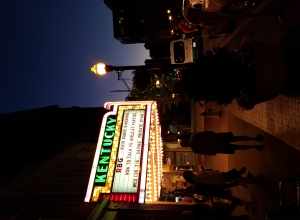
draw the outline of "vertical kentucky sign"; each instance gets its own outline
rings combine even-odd
[[[108,180],[108,175],[111,163],[111,160],[114,143],[114,138],[116,135],[116,114],[113,112],[109,112],[104,115],[102,122],[98,141],[93,163],[92,167],[88,186],[85,198],[85,202],[90,202],[91,196],[94,201],[98,200],[100,194],[104,192],[109,192],[110,190],[109,184],[107,178]]]
[[[110,159],[111,151],[113,143],[113,139],[115,135],[116,121],[115,115],[111,115],[107,117],[107,119],[103,136],[100,152],[99,158],[97,166],[95,178],[94,183],[95,186],[105,186]]]

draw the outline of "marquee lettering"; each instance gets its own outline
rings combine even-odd
[[[102,184],[106,182],[106,174],[101,175],[97,175],[96,173],[95,184],[98,183]]]
[[[104,139],[103,144],[101,145],[106,146],[111,146],[113,142],[112,139]]]
[[[96,174],[94,184],[98,186],[105,186],[107,177],[107,173],[109,168],[110,157],[111,153],[111,148],[113,144],[113,139],[115,134],[116,120],[114,115],[110,115],[107,119],[103,137],[98,163],[96,171]]]
[[[108,171],[108,166],[104,166],[106,165],[102,166],[98,166],[97,168],[97,172],[100,173],[104,173]]]
[[[110,157],[108,156],[102,156],[104,157],[100,157],[99,164],[108,164],[109,162]]]

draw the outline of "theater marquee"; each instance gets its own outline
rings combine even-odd
[[[131,101],[127,102],[113,102],[105,103],[104,107],[111,111],[104,115],[103,119],[90,177],[85,199],[85,202],[98,201],[104,198],[114,201],[130,202],[149,203],[157,201],[159,197],[162,171],[162,147],[158,114],[156,102],[150,101]]]

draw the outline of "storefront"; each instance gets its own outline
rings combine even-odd
[[[161,130],[156,102],[152,101],[128,101],[124,102],[111,102],[105,103],[104,107],[109,111],[104,116],[102,122],[89,181],[85,198],[85,202],[96,202],[105,199],[112,201],[117,201],[135,203],[154,203],[159,200],[162,180],[162,151]]]

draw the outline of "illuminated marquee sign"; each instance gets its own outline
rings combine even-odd
[[[96,171],[96,173],[94,185],[99,186],[105,186],[106,180],[109,164],[113,140],[115,133],[116,120],[114,116],[110,115],[112,116],[108,116],[106,123],[103,139],[100,152],[99,159]]]
[[[109,199],[113,201],[148,203],[156,201],[159,197],[162,171],[162,146],[160,132],[160,127],[156,102],[150,101],[131,101],[127,102],[109,102],[104,105],[110,111],[104,115],[102,123],[90,177],[85,199],[86,202],[94,201],[95,202],[105,198]]]
[[[125,110],[124,115],[123,124],[118,153],[118,155],[114,177],[112,192],[121,192],[136,193],[138,189],[138,179],[140,174],[141,160],[141,154],[143,138],[144,118],[145,114],[145,110]]]

